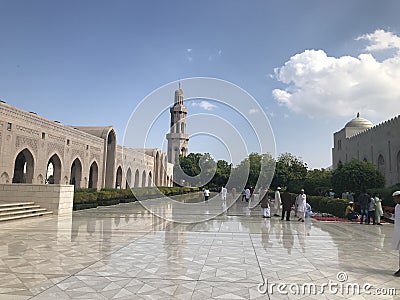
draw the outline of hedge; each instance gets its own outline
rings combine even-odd
[[[323,213],[328,213],[333,215],[337,217],[344,218],[345,216],[345,212],[346,208],[348,205],[349,201],[344,199],[332,198],[321,196],[307,196],[307,203],[309,203],[313,211],[317,211]],[[296,198],[297,194],[292,194],[294,198],[295,196]]]
[[[113,205],[121,203],[127,203],[137,201],[137,197],[141,200],[150,199],[163,196],[171,196],[190,193],[199,191],[199,188],[181,187],[147,187],[145,188],[134,188],[134,193],[129,189],[112,189],[106,188],[99,191],[95,189],[77,189],[74,194],[74,200],[73,209],[78,210],[92,208],[99,206],[104,206]]]

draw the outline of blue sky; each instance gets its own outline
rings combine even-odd
[[[154,90],[170,82],[189,77],[214,77],[234,83],[250,93],[258,102],[268,117],[275,135],[277,153],[289,152],[300,157],[312,168],[331,166],[332,135],[359,112],[376,124],[399,114],[400,84],[400,34],[400,1],[377,1],[367,0],[351,1],[179,1],[38,1],[0,0],[0,99],[12,105],[69,125],[114,125],[120,144],[128,120],[138,103]],[[190,144],[190,151],[204,151],[204,140]],[[198,106],[189,106],[189,114],[210,111]],[[163,138],[160,133],[160,140],[148,141],[157,147]],[[210,141],[210,153],[213,148]]]

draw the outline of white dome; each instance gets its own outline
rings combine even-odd
[[[346,128],[350,127],[355,128],[359,128],[368,129],[374,126],[372,122],[366,119],[359,116],[359,114],[357,114],[357,117],[348,122],[345,126]]]

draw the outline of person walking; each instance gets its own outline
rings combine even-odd
[[[209,199],[210,192],[208,188],[206,187],[203,192],[205,201],[208,201]]]
[[[304,191],[304,189],[301,189],[300,193],[296,198],[297,210],[299,219],[297,220],[304,222],[306,209],[306,195]]]
[[[397,277],[400,277],[400,191],[395,191],[392,195],[394,202],[396,203],[395,210],[394,231],[392,241],[392,248],[399,251],[399,270],[394,273],[393,275]]]
[[[221,196],[223,201],[227,200],[226,199],[227,193],[227,189],[223,186],[221,190]]]
[[[289,192],[288,191],[284,191],[281,196],[282,206],[282,213],[281,220],[284,220],[286,213],[286,221],[290,221],[290,215],[292,204],[292,198]]]
[[[365,216],[365,224],[367,224],[369,216],[368,215],[368,211],[369,207],[370,197],[366,191],[364,190],[362,194],[360,194],[358,198],[361,211],[360,222],[360,224],[363,224],[364,218]]]
[[[251,196],[251,192],[249,188],[246,188],[245,191],[245,196],[246,202],[249,202]]]
[[[376,194],[375,199],[375,219],[376,225],[383,225],[380,222],[380,220],[383,215],[382,202],[382,198],[381,200],[380,194]]]
[[[376,207],[375,201],[375,197],[371,197],[370,199],[368,211],[368,219],[367,224],[370,224],[370,219],[372,218],[373,223],[371,224],[375,225],[375,205]]]
[[[273,215],[279,217],[281,213],[281,197],[280,192],[281,188],[279,187],[278,186],[276,192],[275,190],[275,195],[274,200],[275,198],[274,207],[275,211]]]
[[[265,190],[265,192],[260,203],[261,203],[261,209],[262,217],[265,218],[270,218],[270,200],[268,194],[268,190]]]

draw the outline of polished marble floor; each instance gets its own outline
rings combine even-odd
[[[282,221],[278,218],[264,219],[260,217],[259,207],[249,208],[247,204],[239,200],[226,212],[214,217],[214,213],[219,213],[224,204],[220,198],[208,203],[199,203],[197,207],[187,209],[159,203],[157,209],[173,216],[184,216],[185,220],[202,220],[205,214],[210,214],[209,220],[196,223],[177,223],[157,217],[138,203],[133,203],[74,212],[70,218],[47,217],[42,219],[0,223],[0,299],[210,299],[400,299],[400,279],[392,276],[399,263],[398,253],[389,248],[394,225],[375,226],[352,223],[332,223],[309,220],[301,224],[293,216],[290,222]],[[370,285],[371,296],[361,291],[359,295],[325,288],[322,294],[314,295],[300,290],[311,283],[321,292],[318,288],[329,283]],[[377,296],[378,292],[393,293],[393,289],[399,296]]]

